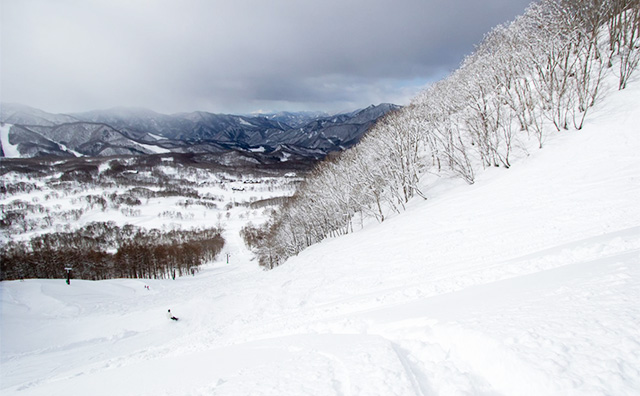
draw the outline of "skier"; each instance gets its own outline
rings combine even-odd
[[[175,321],[178,321],[178,318],[174,316],[173,315],[170,310],[169,308],[167,315],[168,318]]]

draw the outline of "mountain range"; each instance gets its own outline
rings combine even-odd
[[[140,108],[121,108],[69,114],[54,114],[30,107],[16,104],[3,104],[0,114],[0,121],[5,125],[0,156],[28,158],[39,157],[65,157],[135,155],[174,153],[217,154],[235,153],[239,156],[261,162],[285,161],[290,160],[321,159],[331,152],[343,150],[356,144],[369,128],[382,116],[401,107],[393,104],[381,104],[350,112],[332,115],[318,112],[282,113],[252,115],[215,114],[200,111],[167,115]]]

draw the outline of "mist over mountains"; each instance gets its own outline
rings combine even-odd
[[[26,106],[14,104],[2,104],[0,119],[4,125],[0,156],[28,158],[51,156],[64,157],[136,155],[171,153],[217,154],[234,153],[236,157],[264,163],[293,160],[316,160],[324,158],[330,152],[343,150],[356,144],[369,128],[382,116],[401,107],[391,104],[381,104],[350,112],[333,115],[316,112],[285,112],[270,114],[248,115],[215,114],[200,111],[167,115],[140,108],[117,108],[70,114],[53,114]]]

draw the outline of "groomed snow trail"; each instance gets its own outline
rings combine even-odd
[[[195,276],[169,280],[115,280],[96,282],[72,280],[70,287],[61,280],[34,280],[1,283],[1,348],[0,392],[4,395],[451,395],[635,395],[640,393],[640,133],[640,86],[636,84],[621,92],[614,92],[593,111],[584,130],[560,134],[509,170],[487,170],[473,187],[450,182],[432,188],[429,201],[414,201],[406,213],[364,230],[314,246],[273,271],[261,272],[235,236],[240,224],[231,224],[227,230],[229,265],[224,256]],[[174,324],[164,316],[168,307],[182,320]]]

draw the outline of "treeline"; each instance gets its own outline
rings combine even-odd
[[[282,209],[263,227],[247,227],[243,232],[246,242],[257,252],[261,266],[272,268],[309,246],[331,236],[350,232],[355,214],[384,221],[386,213],[402,211],[409,200],[416,196],[426,197],[419,184],[426,173],[453,175],[473,184],[478,170],[490,167],[511,167],[515,153],[524,153],[532,140],[541,149],[549,133],[571,129],[581,129],[589,110],[600,97],[605,77],[615,75],[617,89],[624,89],[640,60],[640,0],[542,0],[531,4],[524,14],[508,25],[495,27],[454,73],[425,90],[408,106],[385,117],[374,126],[357,146],[320,164]]]
[[[198,271],[201,264],[214,260],[225,244],[219,229],[215,228],[200,230],[173,230],[166,233],[156,229],[146,230],[132,225],[118,226],[113,222],[96,222],[70,233],[53,233],[36,236],[27,242],[9,242],[3,246],[0,255],[0,280],[7,280],[29,278],[63,278],[66,273],[65,268],[71,267],[74,278],[95,280],[115,278],[166,278],[192,274]]]

